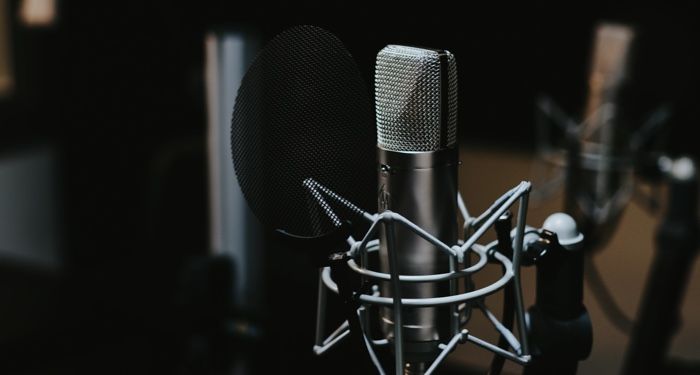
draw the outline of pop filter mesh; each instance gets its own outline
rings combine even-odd
[[[238,181],[246,198],[254,213],[266,226],[300,236],[316,236],[332,231],[336,227],[320,209],[303,183],[307,178],[311,178],[363,209],[373,212],[376,205],[376,134],[370,94],[353,59],[339,40],[329,32],[313,26],[300,26],[288,30],[274,38],[256,58],[242,81],[235,104],[231,129],[232,156]],[[350,219],[350,212],[334,204],[333,209],[341,220]]]

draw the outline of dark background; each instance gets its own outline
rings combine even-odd
[[[460,135],[463,145],[484,144],[528,150],[534,149],[534,100],[539,93],[550,94],[570,115],[578,117],[583,109],[593,26],[604,19],[637,25],[638,35],[624,118],[632,129],[659,104],[670,103],[674,111],[668,126],[668,152],[699,155],[693,135],[698,122],[700,6],[690,1],[662,7],[619,4],[613,7],[587,2],[557,6],[545,3],[474,5],[467,1],[458,11],[445,4],[364,5],[356,2],[254,2],[202,1],[183,4],[167,1],[131,2],[59,1],[59,20],[51,28],[31,29],[20,25],[15,16],[19,2],[10,1],[10,26],[16,89],[11,96],[0,99],[0,156],[38,145],[49,145],[57,151],[64,269],[59,275],[49,276],[4,264],[0,276],[4,289],[17,284],[26,293],[49,294],[57,302],[31,314],[12,314],[10,323],[28,327],[24,335],[0,338],[0,366],[13,373],[214,373],[226,367],[227,352],[260,358],[260,369],[285,372],[310,360],[314,275],[268,275],[265,293],[268,309],[261,312],[230,311],[223,285],[230,272],[224,263],[208,257],[205,146],[206,121],[203,74],[205,32],[218,28],[247,28],[259,31],[266,41],[293,24],[313,24],[327,29],[339,37],[355,57],[368,83],[372,82],[375,53],[388,43],[419,45],[447,49],[457,56],[460,81]],[[219,328],[233,317],[246,316],[264,327],[262,339],[240,339]],[[19,292],[3,294],[16,296],[1,305],[21,307]],[[286,256],[275,254],[268,268],[285,261]],[[313,365],[324,366],[340,358],[336,356]],[[296,300],[289,297],[293,292],[303,296]]]

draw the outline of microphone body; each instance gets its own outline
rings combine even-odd
[[[457,192],[457,149],[449,149],[441,151],[410,154],[379,149],[379,162],[383,167],[379,175],[380,191],[379,211],[391,210],[400,214],[447,244],[457,242],[457,220],[455,211]],[[449,337],[449,307],[409,308],[402,309],[405,356],[408,361],[428,362],[435,358],[439,339]],[[396,226],[395,231],[395,246],[399,256],[399,273],[406,275],[424,275],[450,272],[448,256],[407,228]],[[449,295],[449,284],[444,283],[414,283],[401,285],[401,298],[426,298]],[[393,334],[393,314],[391,308],[383,308],[382,323],[384,333],[390,338]],[[381,270],[389,272],[386,231],[382,231],[380,241]],[[385,282],[382,293],[391,296],[390,285]]]
[[[450,245],[457,243],[457,179],[458,149],[456,145],[457,86],[455,59],[450,52],[389,45],[377,54],[376,87],[379,177],[378,212],[389,210],[398,213],[443,242]],[[409,308],[404,306],[402,310],[402,333],[406,373],[421,373],[427,363],[433,360],[439,352],[438,344],[450,336],[450,310],[448,306],[438,307]],[[398,273],[405,275],[423,275],[450,272],[450,257],[404,226],[396,226],[393,231],[393,249],[398,255]],[[401,283],[400,298],[425,298],[449,295],[449,282],[436,283]],[[381,308],[381,326],[385,337],[392,341],[394,335],[393,308]],[[380,236],[380,267],[383,272],[390,272],[387,231],[383,227]],[[381,291],[383,295],[392,296],[391,285],[385,281]]]

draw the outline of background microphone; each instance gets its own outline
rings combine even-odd
[[[617,24],[602,24],[596,29],[589,81],[589,93],[584,116],[585,120],[578,130],[578,137],[570,144],[569,177],[567,183],[567,194],[566,211],[572,214],[586,236],[589,249],[603,243],[613,231],[618,219],[632,192],[633,162],[629,135],[625,126],[621,123],[618,104],[628,70],[628,62],[632,43],[634,39],[634,31],[629,27]]]
[[[457,70],[454,56],[449,51],[390,45],[380,51],[377,56],[375,78],[375,94],[379,171],[379,212],[390,210],[400,214],[447,244],[455,244],[457,240],[457,179],[458,149],[456,145],[457,125]],[[449,336],[450,311],[448,307],[408,308],[403,306],[401,323],[404,349],[405,373],[423,373],[426,364],[437,356],[439,342]],[[449,272],[449,259],[445,254],[403,226],[396,226],[393,238],[399,261],[398,268],[400,274],[409,275],[433,274]],[[401,283],[401,298],[423,298],[449,295],[448,283]],[[383,308],[381,315],[382,330],[389,340],[393,339],[394,326],[392,308]],[[389,264],[387,242],[390,233],[382,227],[380,254],[380,265],[382,272],[389,272]],[[385,282],[382,286],[382,294],[391,296],[391,287]]]

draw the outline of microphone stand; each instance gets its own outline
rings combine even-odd
[[[689,276],[692,270],[693,261],[697,253],[698,237],[698,179],[693,162],[687,158],[682,158],[672,162],[668,172],[669,182],[669,202],[665,218],[656,234],[657,251],[639,309],[638,316],[633,329],[623,368],[623,374],[654,373],[664,373],[666,356],[673,336],[680,326],[680,309]]]
[[[528,249],[529,257],[536,265],[536,302],[528,311],[527,329],[530,342],[532,346],[533,362],[524,369],[524,375],[547,374],[576,374],[578,362],[588,357],[592,346],[592,327],[589,315],[583,303],[583,252],[579,249],[568,249],[561,245],[556,233],[543,229],[540,239],[529,245]]]
[[[536,302],[528,311],[528,337],[533,346],[533,362],[525,367],[524,374],[528,375],[543,374],[576,374],[578,361],[588,358],[592,345],[592,325],[587,311],[583,303],[583,249],[568,249],[561,245],[556,233],[544,229],[540,239],[528,247],[528,256],[536,265]],[[578,186],[578,168],[580,164],[579,151],[580,147],[575,128],[567,127],[567,140],[569,144],[568,161],[566,180],[566,195],[565,212],[573,212],[572,208],[575,204],[576,190]]]

